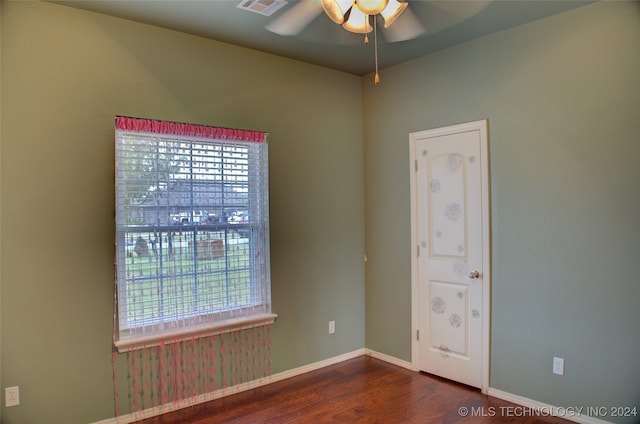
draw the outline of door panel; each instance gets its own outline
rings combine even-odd
[[[429,159],[428,164],[427,186],[423,188],[428,190],[428,200],[429,216],[431,220],[429,224],[429,235],[431,256],[450,257],[464,257],[466,248],[465,195],[464,163],[461,155],[452,153],[445,153]]]
[[[468,326],[466,316],[467,307],[466,300],[467,287],[447,282],[430,281],[430,287],[426,287],[426,292],[430,294],[430,312],[428,334],[430,348],[439,349],[441,354],[453,354],[468,358],[468,335],[466,330]]]

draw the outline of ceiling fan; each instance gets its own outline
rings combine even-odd
[[[292,3],[284,12],[264,27],[274,33],[285,36],[296,36],[302,34],[309,25],[324,12],[327,21],[332,21],[351,32],[362,34],[365,30],[362,25],[352,29],[346,28],[352,18],[359,17],[363,24],[365,20],[369,23],[366,27],[367,33],[371,31],[372,24],[378,23],[385,41],[391,43],[405,41],[435,33],[455,25],[479,13],[495,0],[334,0],[267,0],[279,3],[279,7]],[[369,13],[360,13],[367,9]]]
[[[351,33],[364,35],[364,42],[368,44],[368,33],[373,31],[375,60],[375,85],[380,82],[378,70],[378,39],[377,34],[379,26],[386,42],[392,43],[410,40],[445,29],[461,22],[475,15],[495,0],[423,0],[419,1],[391,0],[298,0],[275,19],[265,26],[268,31],[285,36],[298,36],[323,12],[332,21]],[[264,1],[279,2],[281,7],[287,4],[288,0],[261,0]],[[411,8],[419,12],[418,16]]]
[[[266,29],[277,34],[285,36],[294,36],[299,34],[324,11],[328,18],[348,31],[357,34],[366,34],[372,31],[377,19],[382,21],[385,40],[389,42],[395,42],[407,40],[417,37],[425,32],[425,28],[409,7],[409,3],[405,1],[391,0],[299,0],[281,15],[266,25]],[[397,24],[392,26],[397,20]]]

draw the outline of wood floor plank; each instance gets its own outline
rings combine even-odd
[[[304,424],[337,423],[380,424],[470,423],[565,424],[569,422],[556,417],[536,416],[531,411],[505,401],[484,395],[478,390],[427,374],[414,372],[367,356],[363,356],[272,384],[138,422],[138,424],[219,424],[223,423],[240,424],[258,423],[263,424]],[[460,407],[476,413],[461,417]]]

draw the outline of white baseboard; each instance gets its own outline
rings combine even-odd
[[[411,362],[405,361],[389,355],[385,354],[369,349],[365,349],[365,354],[369,356],[389,363],[413,371],[417,371]]]
[[[209,401],[267,385],[290,378],[361,356],[366,355],[412,371],[417,371],[412,363],[401,359],[369,349],[357,349],[357,350],[275,374],[271,376],[251,381],[194,397],[181,401],[143,410],[118,417],[106,419],[92,424],[127,424]],[[493,388],[487,389],[487,395],[507,401],[533,410],[540,411],[546,415],[554,415],[581,424],[611,424],[607,421],[581,414],[575,409],[557,407]]]
[[[494,397],[540,412],[545,415],[553,415],[574,422],[584,424],[611,424],[607,421],[586,415],[581,415],[579,408],[568,408],[558,407],[540,402],[507,392],[492,388],[489,388],[487,394],[490,396]]]
[[[581,414],[578,408],[567,408],[557,407],[520,396],[489,387],[485,394],[493,397],[501,399],[532,410],[538,411],[545,415],[552,414],[570,421],[583,424],[611,424],[610,422],[591,416]],[[412,371],[418,371],[411,362],[406,361],[378,352],[369,349],[365,349],[365,354],[372,357]]]
[[[267,385],[303,374],[367,354],[366,349],[360,349],[333,357],[317,362],[289,370],[256,380],[251,381],[197,396],[180,401],[167,404],[120,416],[99,421],[92,424],[126,424],[145,419],[199,404],[227,396]]]
[[[322,368],[361,356],[365,355],[365,349],[357,349],[357,350],[333,357],[317,362],[279,373],[271,376],[269,383],[272,383],[283,380],[310,372]]]

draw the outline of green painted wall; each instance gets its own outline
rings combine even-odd
[[[42,2],[2,2],[1,103],[2,301],[1,306],[2,387],[20,385],[21,406],[0,409],[3,424],[90,423],[114,416],[111,358],[114,234],[114,118],[116,114],[261,130],[270,132],[271,242],[273,311],[280,316],[273,328],[273,372],[280,372],[364,347],[364,251],[361,89],[358,77],[180,33]],[[328,320],[336,320],[337,334],[327,335]]]
[[[489,118],[492,219],[493,268],[490,383],[493,388],[557,406],[640,406],[640,339],[638,309],[640,294],[636,267],[640,260],[640,168],[637,163],[640,156],[640,2],[610,2],[598,3],[486,37],[382,71],[382,83],[374,88],[370,77],[363,80],[366,241],[366,347],[411,361],[409,161],[409,132]],[[565,357],[565,376],[559,377],[551,373],[552,356]]]
[[[273,328],[275,373],[364,347],[410,361],[410,252],[408,132],[486,118],[490,124],[493,259],[491,387],[558,406],[627,406],[640,403],[637,317],[640,290],[634,268],[639,261],[640,171],[636,163],[640,153],[640,49],[640,4],[636,2],[603,2],[499,33],[382,71],[382,84],[374,88],[370,76],[361,78],[196,37],[46,3],[0,2],[1,24],[0,183],[1,220],[0,387],[21,385],[21,407],[0,410],[3,423],[93,422],[113,416],[110,345],[111,339],[113,259],[113,115],[120,114],[262,130],[270,132],[272,287],[274,311],[281,316]],[[552,355],[566,358],[566,375],[560,378],[550,373]],[[337,334],[327,336],[327,321],[337,322]],[[361,258],[366,246],[368,261],[365,269]]]

